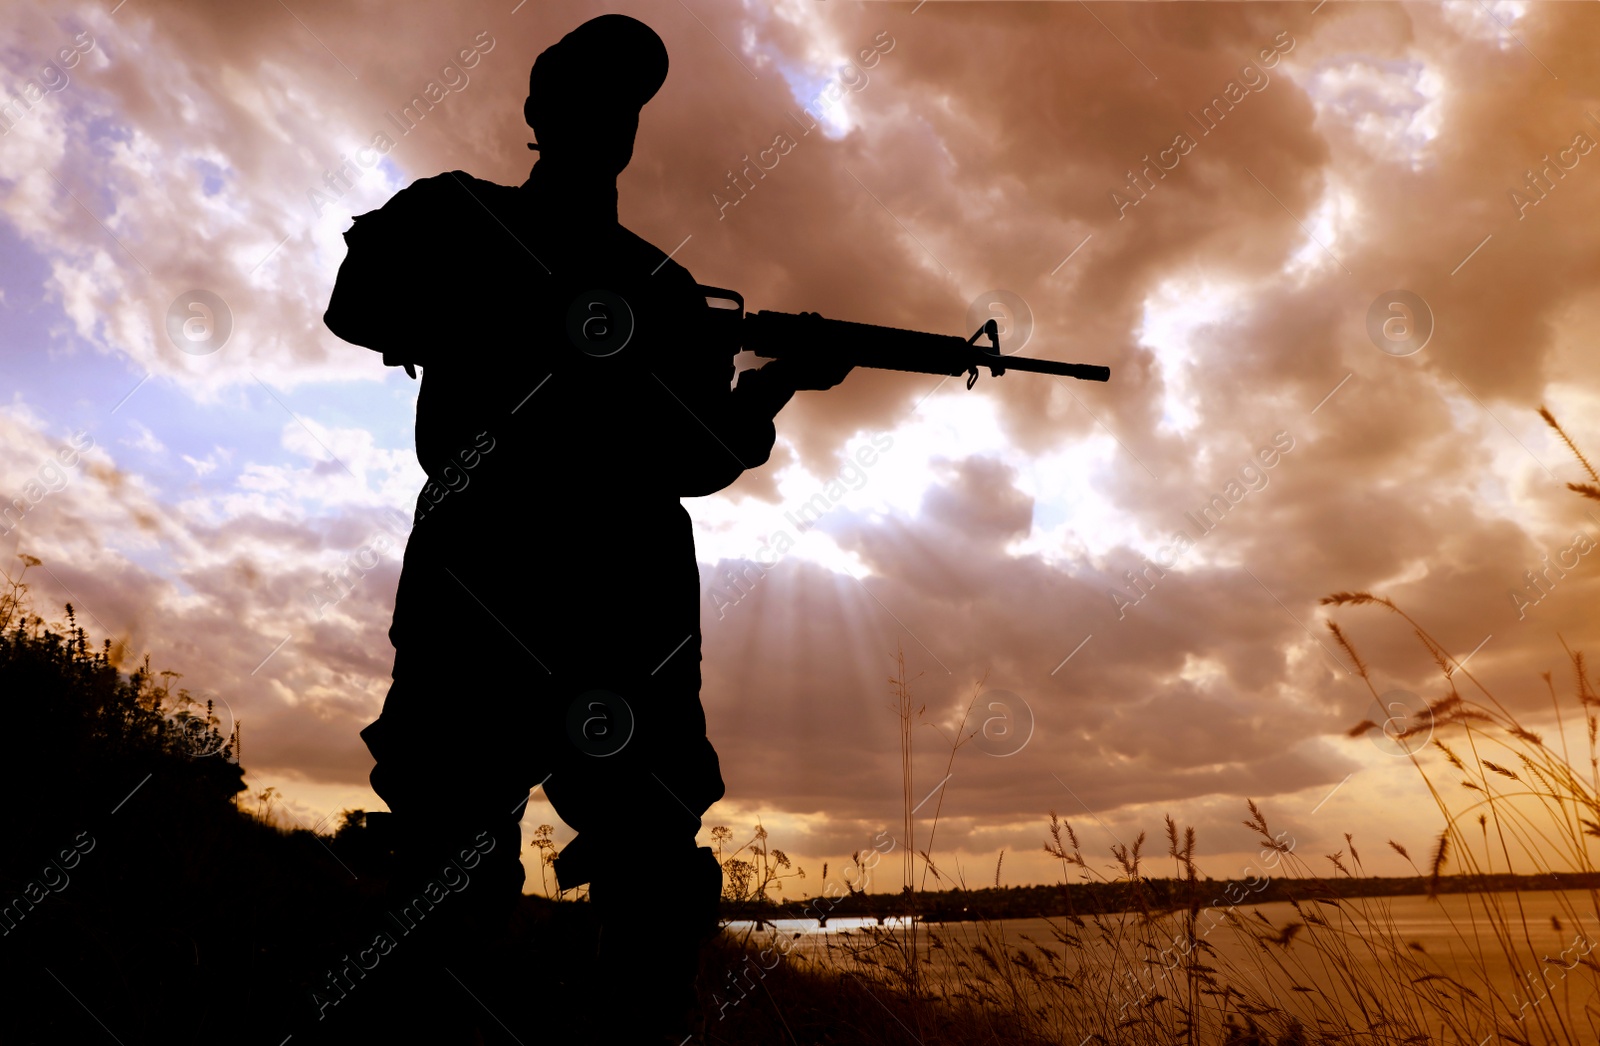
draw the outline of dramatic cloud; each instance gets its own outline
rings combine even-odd
[[[752,3],[705,1],[625,7],[661,33],[673,62],[620,183],[620,218],[709,284],[737,288],[751,306],[966,335],[995,309],[1027,355],[1109,365],[1107,386],[1012,373],[976,384],[868,370],[785,409],[772,461],[714,497],[690,500],[704,587],[704,700],[730,792],[710,823],[766,824],[786,851],[837,867],[915,804],[941,818],[935,850],[983,878],[1003,847],[1009,881],[1053,877],[1038,851],[1049,810],[1072,819],[1095,848],[1159,827],[1163,812],[1195,824],[1212,874],[1231,875],[1252,844],[1238,824],[1245,797],[1260,800],[1304,844],[1338,848],[1347,829],[1419,845],[1434,826],[1410,764],[1347,729],[1382,714],[1325,621],[1345,626],[1379,691],[1439,697],[1449,686],[1402,620],[1379,608],[1320,608],[1325,593],[1366,589],[1394,598],[1509,707],[1550,729],[1541,673],[1593,639],[1600,518],[1564,486],[1587,476],[1534,411],[1547,403],[1582,445],[1600,454],[1597,258],[1586,216],[1600,212],[1599,14],[1581,5]],[[516,185],[533,161],[520,111],[533,57],[601,7],[567,2],[398,12],[372,3],[248,7],[143,2],[77,10],[17,5],[0,58],[0,367],[9,395],[0,413],[0,553],[40,557],[26,577],[46,617],[67,601],[128,667],[146,654],[239,717],[252,790],[276,784],[305,824],[376,803],[357,731],[380,709],[392,656],[386,635],[411,506],[423,477],[410,448],[417,385],[321,325],[349,222],[415,179],[454,169]],[[903,796],[891,676],[900,650],[911,682],[916,795]],[[516,332],[513,302],[460,301],[460,350]],[[422,258],[396,309],[471,258]],[[555,817],[536,799],[528,823]]]

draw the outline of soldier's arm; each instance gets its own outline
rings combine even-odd
[[[658,377],[695,423],[686,433],[684,452],[679,455],[674,470],[680,496],[703,496],[728,487],[744,471],[767,463],[776,437],[774,419],[798,390],[832,388],[852,369],[847,365],[776,359],[757,369],[745,371],[730,390],[736,368],[727,350],[694,336],[694,319],[704,316],[705,300],[687,271],[677,267],[674,277],[682,280],[689,305],[685,325],[690,328],[684,360],[673,374]]]
[[[413,181],[378,209],[354,217],[352,227],[344,233],[348,252],[340,267],[323,323],[342,340],[380,352],[386,365],[403,367],[415,378],[414,366],[425,366],[431,346],[437,344],[453,312],[461,307],[448,286],[442,283],[434,259],[451,256],[458,248],[450,239],[450,214],[460,206],[461,187],[453,182],[461,178],[478,185],[478,181],[459,171]]]

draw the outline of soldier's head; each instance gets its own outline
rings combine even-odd
[[[539,55],[530,73],[529,95],[523,108],[526,121],[535,132],[541,157],[560,167],[613,178],[630,162],[641,107],[659,90],[667,74],[668,58],[664,44],[654,31],[636,19],[618,14],[605,14],[585,22]]]

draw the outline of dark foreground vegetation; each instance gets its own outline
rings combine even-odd
[[[1547,674],[1548,697],[1579,739],[1543,735],[1520,721],[1402,609],[1383,597],[1358,591],[1328,596],[1326,605],[1396,614],[1440,664],[1439,692],[1401,737],[1444,826],[1413,878],[1365,877],[1354,841],[1316,870],[1249,804],[1269,875],[1249,885],[1205,879],[1196,865],[1194,832],[1166,822],[1166,879],[1148,877],[1140,845],[1113,847],[1114,873],[1052,814],[1045,849],[1062,863],[1063,883],[1045,888],[830,898],[829,918],[915,911],[931,921],[860,929],[818,945],[789,935],[724,933],[707,951],[702,979],[707,1043],[1044,1044],[1256,1046],[1594,1043],[1600,1040],[1600,925],[1600,699],[1581,653],[1568,651],[1573,681],[1563,697]],[[271,812],[271,789],[248,795],[239,735],[148,662],[123,672],[108,644],[95,648],[68,605],[63,622],[47,623],[31,612],[22,575],[39,561],[23,556],[23,570],[0,591],[0,699],[8,712],[0,781],[9,827],[0,855],[0,1046],[68,1043],[211,1044],[587,1042],[586,1015],[628,1001],[615,993],[581,994],[594,933],[586,904],[526,896],[493,966],[515,990],[514,1003],[489,1010],[455,971],[413,968],[404,933],[394,951],[373,955],[374,928],[398,925],[383,900],[392,862],[382,815],[349,810],[332,835],[281,825]],[[1386,898],[1418,890],[1462,893],[1467,914],[1451,917],[1460,946],[1450,965],[1408,941]],[[788,862],[759,835],[723,864],[739,901],[728,914],[750,914]],[[1575,942],[1553,957],[1536,947],[1517,892],[1562,889],[1557,926]],[[1013,940],[998,919],[1050,916],[1047,933]],[[1354,644],[1332,623],[1332,634],[1378,698]],[[1274,924],[1252,906],[1285,899],[1293,915]],[[1512,849],[1536,877],[1504,876]],[[1592,469],[1577,493],[1600,501],[1600,477]],[[908,737],[911,705],[903,676],[896,685]],[[905,838],[919,839],[908,798]],[[530,842],[549,856],[548,832]]]
[[[96,649],[68,605],[64,621],[50,625],[30,611],[22,575],[38,561],[26,557],[0,595],[0,701],[8,708],[6,758],[0,761],[0,793],[8,797],[8,837],[0,852],[0,981],[7,985],[0,1013],[0,1046],[73,1043],[184,1044],[380,1043],[585,1042],[586,1011],[627,1001],[578,995],[594,934],[586,903],[525,896],[499,963],[521,994],[519,1005],[487,1013],[465,985],[442,972],[406,969],[404,935],[382,903],[391,854],[384,841],[384,815],[350,810],[331,834],[282,826],[272,815],[270,790],[251,796],[244,783],[238,727],[222,732],[214,714],[146,661],[128,674],[115,667],[109,642]],[[703,976],[708,1042],[910,1042],[899,1022],[913,1020],[902,1000],[789,960],[749,977],[760,949],[725,935],[708,947]],[[399,943],[381,959],[369,948],[379,930]],[[426,1015],[442,1006],[453,1013],[436,1029]],[[958,1041],[925,1022],[931,1041]]]
[[[282,826],[271,814],[271,792],[249,795],[239,761],[240,737],[145,662],[126,674],[91,645],[72,608],[54,627],[28,612],[19,578],[0,604],[0,694],[10,710],[10,758],[0,764],[12,827],[0,864],[0,967],[9,1003],[0,1010],[0,1044],[87,1042],[155,1043],[584,1042],[587,1013],[626,1001],[581,994],[594,935],[586,903],[525,896],[495,966],[515,988],[515,1003],[489,1010],[456,972],[409,968],[404,940],[382,898],[390,869],[384,815],[349,810],[331,835]],[[1293,1013],[1269,994],[1244,994],[1198,923],[1218,919],[1277,958],[1242,981],[1280,980],[1286,993],[1307,990],[1306,963],[1331,963],[1360,991],[1364,972],[1352,949],[1388,952],[1394,969],[1369,987],[1383,1021],[1419,1030],[1452,1000],[1478,999],[1456,1022],[1474,1029],[1505,1026],[1508,1041],[1558,1041],[1521,1022],[1513,1004],[1431,968],[1397,938],[1360,941],[1383,929],[1382,897],[1417,892],[1596,888],[1600,872],[1513,877],[1481,873],[1466,850],[1456,859],[1467,874],[1449,875],[1437,853],[1428,874],[1410,878],[1318,877],[1285,847],[1276,871],[1236,904],[1242,885],[1200,877],[1193,863],[1193,840],[1169,824],[1169,850],[1182,874],[1150,879],[1135,852],[1117,853],[1124,875],[1098,879],[1066,824],[1051,823],[1049,849],[1081,874],[1069,885],[885,895],[850,893],[827,902],[829,918],[897,914],[911,903],[925,922],[922,929],[867,927],[819,949],[779,942],[771,934],[723,934],[707,951],[701,982],[708,1043],[1074,1043],[1089,1035],[1117,1046],[1189,1041],[1240,1046],[1346,1041],[1444,1042],[1449,1039],[1360,1036],[1336,997]],[[731,855],[729,916],[802,914],[783,904],[753,904],[788,861],[759,838]],[[1319,900],[1288,925],[1248,926],[1250,904]],[[997,928],[997,919],[1051,916],[1051,936],[1020,948]],[[1575,791],[1560,803],[1592,808],[1593,792],[1549,763],[1542,770]],[[978,938],[942,939],[938,919],[977,922]],[[369,949],[377,927],[401,944],[380,960]],[[1461,706],[1458,698],[1435,708],[1441,728]],[[1279,838],[1253,808],[1265,848]],[[1343,908],[1356,898],[1378,898],[1379,908]],[[1583,704],[1600,706],[1582,681]],[[549,852],[547,832],[529,844]],[[1553,1004],[1537,1015],[1561,1018]]]

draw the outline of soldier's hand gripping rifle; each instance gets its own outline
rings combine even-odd
[[[1054,375],[1101,382],[1109,380],[1109,367],[1067,363],[1004,355],[1000,352],[997,322],[991,318],[968,338],[823,318],[818,313],[745,312],[743,295],[729,289],[699,285],[711,308],[714,337],[724,344],[750,350],[758,356],[777,359],[804,357],[833,360],[858,366],[948,376],[966,375],[969,390],[976,382],[980,367],[988,368],[993,377],[1010,370]],[[980,344],[979,339],[986,337],[988,345]]]

